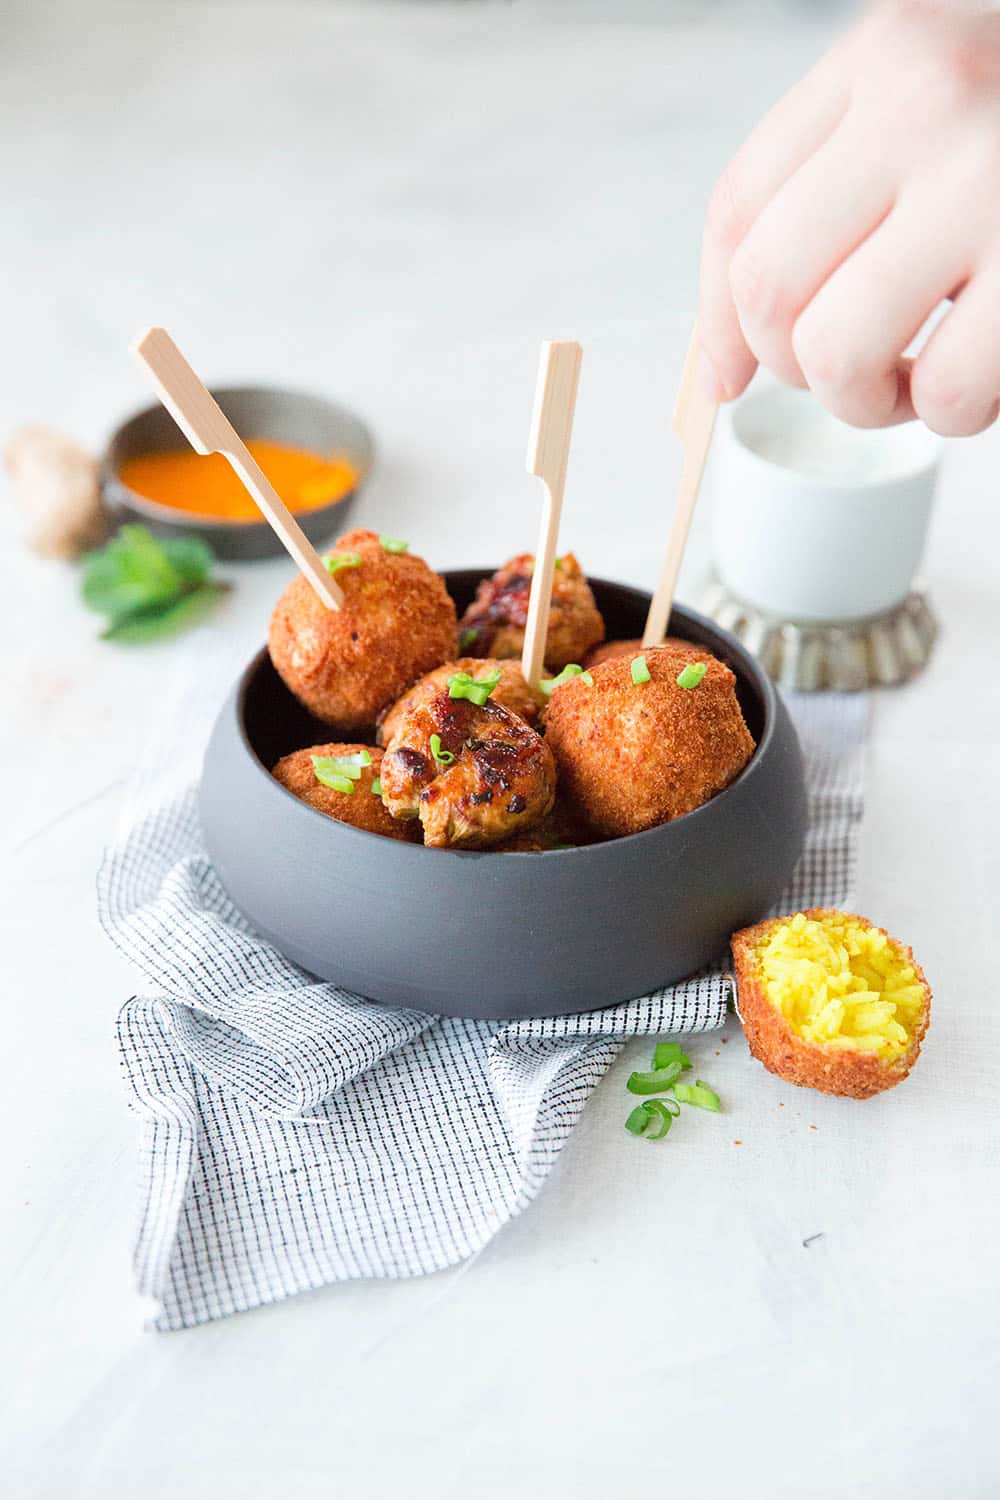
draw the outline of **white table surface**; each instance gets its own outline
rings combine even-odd
[[[114,1016],[138,980],[96,928],[94,870],[162,695],[195,678],[209,632],[132,653],[97,642],[70,568],[25,559],[4,508],[1,552],[4,986],[1,1475],[11,1497],[346,1495],[602,1497],[654,1491],[783,1497],[995,1495],[1000,1491],[997,1433],[998,1082],[1000,1002],[989,966],[998,892],[998,432],[952,447],[926,569],[945,630],[932,667],[917,684],[876,701],[859,908],[913,942],[936,990],[934,1022],[917,1072],[897,1091],[860,1105],[782,1086],[750,1059],[736,1025],[693,1049],[727,1104],[722,1117],[688,1117],[661,1150],[626,1136],[624,1079],[649,1048],[632,1044],[598,1088],[540,1199],[469,1267],[420,1282],[349,1284],[181,1335],[147,1334],[130,1278],[135,1136],[112,1042]],[[690,322],[701,211],[714,174],[760,110],[820,48],[830,17],[778,6],[765,22],[710,8],[698,24],[526,6],[13,5],[7,0],[0,66],[0,178],[5,272],[0,290],[0,432],[42,418],[92,443],[146,394],[125,350],[145,322],[165,322],[209,377],[287,381],[341,395],[373,419],[383,458],[357,518],[413,540],[439,567],[500,558],[531,543],[538,498],[522,462],[539,338],[578,336],[586,351],[563,535],[593,572],[651,583],[678,465],[663,423]],[[238,589],[211,629],[239,661],[257,644],[287,566],[232,570]],[[700,515],[681,593],[695,594],[708,551]],[[206,737],[206,705],[191,699],[192,758]]]

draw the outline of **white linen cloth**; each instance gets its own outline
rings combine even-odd
[[[416,1276],[453,1265],[477,1252],[537,1194],[596,1083],[629,1036],[690,1033],[722,1026],[733,985],[722,968],[610,1009],[555,1019],[478,1023],[377,1005],[306,974],[253,934],[223,891],[201,845],[193,791],[141,819],[105,859],[99,881],[99,909],[107,933],[146,975],[149,988],[122,1009],[117,1028],[125,1074],[140,1123],[140,1216],[135,1262],[139,1290],[160,1305],[154,1327],[176,1330],[346,1278]],[[776,910],[850,903],[863,798],[863,763],[867,702],[863,697],[798,696],[789,704],[806,753],[811,825],[798,869]]]

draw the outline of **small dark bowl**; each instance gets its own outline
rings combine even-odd
[[[329,819],[279,786],[268,770],[282,755],[331,737],[287,691],[263,650],[251,661],[220,714],[206,754],[200,797],[201,820],[209,854],[229,895],[259,933],[306,970],[377,1001],[478,1018],[548,1016],[605,1007],[683,977],[723,954],[732,931],[762,918],[787,884],[803,845],[807,812],[802,760],[794,727],[772,683],[737,639],[697,614],[675,607],[669,631],[707,646],[735,670],[738,696],[758,749],[738,779],[715,799],[674,822],[595,846],[522,854],[436,850],[378,837]],[[640,636],[650,596],[625,585],[590,580],[611,639]],[[444,574],[460,611],[489,569]]]
[[[324,453],[344,453],[358,472],[358,484],[339,500],[295,515],[305,534],[316,544],[345,529],[344,521],[373,464],[374,442],[367,426],[347,409],[316,395],[278,388],[256,387],[213,388],[213,395],[242,438],[263,438]],[[284,555],[284,549],[265,519],[238,522],[211,518],[150,500],[125,486],[119,474],[124,461],[155,450],[188,449],[188,441],[162,404],[144,408],[123,423],[112,435],[102,463],[102,482],[106,507],[116,521],[139,521],[163,535],[182,533],[202,536],[221,560],[247,561]]]

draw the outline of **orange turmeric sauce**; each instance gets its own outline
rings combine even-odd
[[[264,523],[264,518],[225,458],[218,454],[200,455],[191,450],[151,451],[125,461],[118,472],[124,485],[142,497],[186,512],[231,521]],[[311,511],[343,498],[354,489],[360,475],[344,455],[323,456],[312,451],[253,437],[245,444],[289,509],[294,512]]]

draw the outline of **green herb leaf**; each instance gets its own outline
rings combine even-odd
[[[385,551],[391,554],[399,555],[407,552],[409,547],[409,542],[382,535],[379,539],[382,546]]]
[[[589,671],[584,671],[578,664],[567,664],[557,676],[541,680],[538,685],[542,693],[546,696],[551,696],[552,692],[559,686],[578,677],[588,686],[593,686],[593,678]]]
[[[677,1084],[674,1089],[674,1094],[678,1101],[713,1112],[721,1112],[721,1102],[719,1096],[706,1084],[699,1080],[694,1085],[682,1084]]]
[[[431,735],[429,743],[433,758],[440,766],[447,766],[454,762],[456,756],[453,752],[442,750],[440,735],[436,733]]]
[[[633,1072],[627,1081],[626,1086],[629,1091],[638,1095],[649,1095],[663,1092],[672,1086],[683,1070],[683,1064],[679,1061],[674,1061],[665,1067],[649,1072]]]
[[[687,663],[675,680],[677,685],[685,689],[693,689],[698,686],[706,674],[707,666],[705,662]]]
[[[676,1041],[670,1041],[657,1043],[654,1050],[652,1066],[654,1070],[660,1070],[675,1062],[680,1062],[683,1070],[689,1070],[692,1065],[689,1058]]]
[[[228,590],[228,586],[218,583],[205,583],[164,602],[114,618],[102,634],[102,639],[127,644],[142,644],[176,635],[193,626],[210,613],[218,601]]]
[[[173,567],[186,583],[193,585],[203,582],[208,576],[214,561],[214,555],[209,544],[199,537],[182,536],[175,538],[161,538],[160,544]]]
[[[631,677],[634,685],[641,685],[650,681],[650,673],[645,655],[640,655],[631,661]]]
[[[331,574],[335,574],[341,570],[357,568],[361,565],[361,556],[357,553],[332,554],[324,559],[326,568]]]

